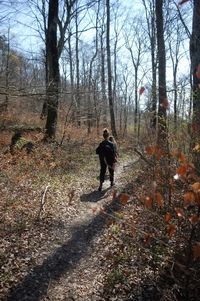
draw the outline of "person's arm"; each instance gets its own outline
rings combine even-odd
[[[101,152],[101,147],[102,149],[101,142],[98,147],[96,149],[96,154],[98,154],[98,156]]]

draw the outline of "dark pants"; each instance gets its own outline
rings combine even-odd
[[[107,165],[104,161],[100,161],[100,167],[101,165],[100,172],[100,182],[103,183],[105,179],[105,176],[107,168],[108,167],[110,181],[113,182],[114,180],[114,169],[108,166]]]

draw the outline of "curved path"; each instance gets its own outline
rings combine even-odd
[[[107,226],[107,218],[106,212],[115,211],[119,210],[119,204],[113,197],[113,191],[115,187],[111,189],[109,186],[109,180],[104,185],[102,192],[94,191],[82,194],[78,196],[79,208],[80,215],[75,218],[71,225],[63,224],[61,229],[57,234],[62,241],[61,246],[53,246],[53,250],[49,256],[42,261],[42,263],[34,267],[26,277],[14,288],[10,292],[7,301],[29,301],[50,300],[55,301],[59,300],[66,301],[74,300],[79,301],[90,301],[105,300],[100,296],[103,285],[103,273],[101,270],[101,249],[104,248],[101,243],[102,238]],[[131,167],[133,162],[129,161],[118,166],[116,172],[116,176],[117,190],[123,182],[121,182],[127,168]]]

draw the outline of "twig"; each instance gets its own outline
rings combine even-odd
[[[48,189],[50,185],[48,184],[45,189],[40,200],[40,208],[38,214],[38,220],[40,217],[40,215],[43,210],[44,210],[44,206],[46,201],[46,194]]]
[[[140,151],[135,148],[134,147],[134,151],[142,158],[140,159],[143,159],[148,165],[153,166],[155,165],[147,159]]]

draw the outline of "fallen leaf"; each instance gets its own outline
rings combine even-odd
[[[192,215],[189,219],[189,221],[192,222],[190,223],[194,225],[199,221],[199,217],[196,215]]]
[[[120,202],[124,205],[126,205],[130,197],[128,196],[130,195],[125,194],[121,194],[120,197]]]
[[[194,260],[195,260],[200,257],[200,242],[196,242],[196,243],[193,247],[193,256]]]
[[[174,235],[176,230],[176,226],[172,224],[169,224],[167,227],[167,233],[170,238]]]
[[[162,208],[163,206],[164,201],[162,195],[158,192],[155,193],[155,198],[157,202],[158,207]]]
[[[153,201],[151,197],[147,196],[145,200],[145,205],[147,208],[151,208],[152,207],[152,203]]]
[[[169,222],[171,219],[171,215],[168,211],[165,215],[165,222],[168,223],[169,223]]]
[[[183,196],[184,201],[185,205],[188,205],[188,203],[194,203],[195,201],[195,196],[194,192],[186,192]]]
[[[191,186],[195,192],[199,192],[200,190],[200,182],[197,182],[191,185]]]
[[[184,217],[184,210],[181,208],[177,208],[176,206],[175,211],[178,217]]]
[[[185,174],[187,172],[188,168],[188,164],[183,164],[185,165],[181,165],[177,170],[177,174],[181,175],[181,176]]]

